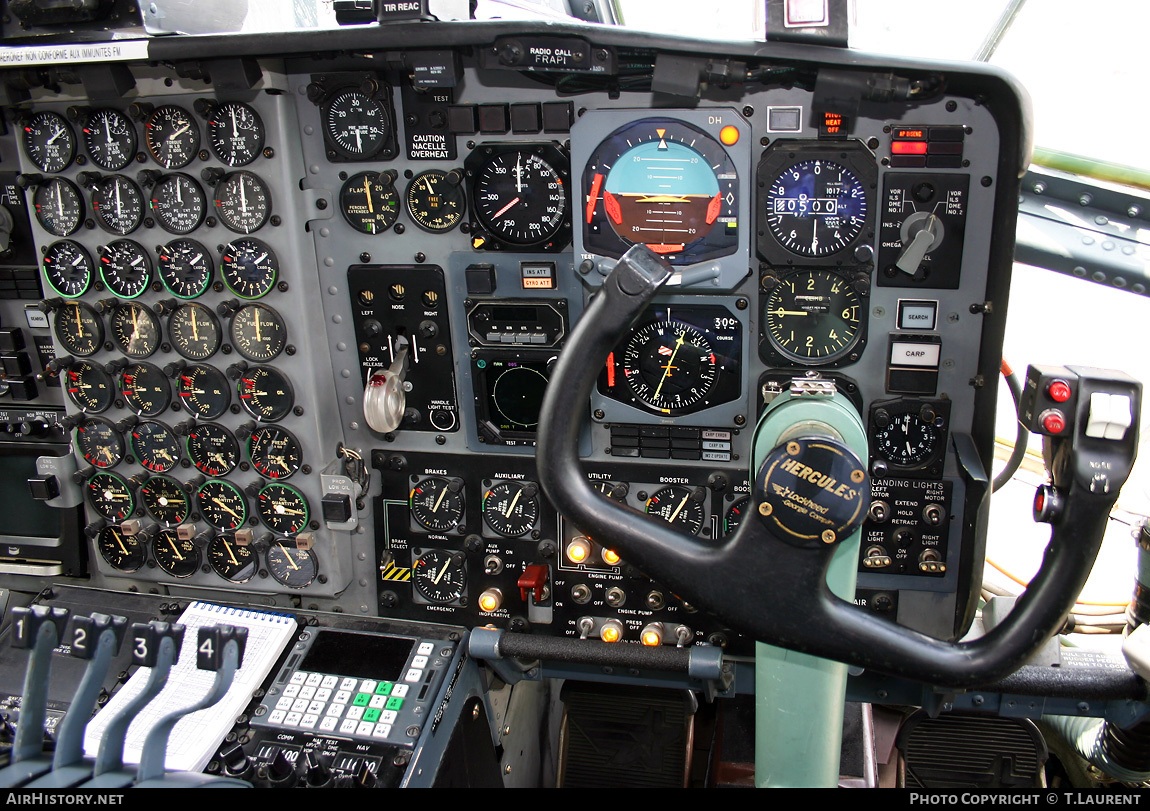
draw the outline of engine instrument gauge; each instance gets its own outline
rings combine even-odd
[[[633,122],[616,129],[593,152],[585,168],[582,179],[584,246],[602,255],[618,257],[633,244],[643,243],[673,264],[690,264],[731,254],[738,250],[739,226],[738,218],[740,187],[734,162],[718,141],[702,129],[679,119],[656,117]]]
[[[881,456],[894,464],[907,467],[920,464],[934,455],[938,439],[938,433],[933,425],[922,419],[918,414],[907,412],[896,416],[888,417],[885,425],[878,426],[874,435],[874,450]]]
[[[22,123],[23,135],[22,139],[26,154],[35,165],[45,172],[59,172],[66,168],[74,159],[76,148],[76,137],[68,121],[58,113],[43,110]]]
[[[430,603],[443,605],[459,601],[466,587],[466,567],[463,553],[442,549],[425,550],[412,564],[412,581],[419,595]]]
[[[195,425],[187,432],[186,445],[188,457],[194,467],[201,472],[214,477],[228,475],[239,463],[239,445],[237,440],[227,428],[214,424]]]
[[[161,335],[159,322],[149,309],[132,300],[118,304],[113,310],[110,319],[110,331],[114,342],[121,352],[131,358],[141,359],[150,356],[158,349]]]
[[[240,405],[251,415],[262,421],[273,422],[280,420],[290,413],[294,404],[294,392],[290,383],[284,375],[271,367],[252,367],[242,375],[237,384]]]
[[[158,566],[171,576],[182,579],[193,576],[199,569],[202,555],[192,539],[181,540],[175,529],[161,529],[152,540],[152,553]]]
[[[859,347],[863,334],[861,297],[852,284],[840,274],[831,271],[811,270],[786,274],[770,291],[763,306],[763,323],[768,343],[764,347],[774,351],[765,360],[770,363],[788,362],[806,365],[829,363],[843,358]]]
[[[300,549],[293,544],[277,541],[270,546],[267,553],[267,564],[269,573],[280,583],[285,586],[298,589],[305,588],[314,581],[318,573],[318,561],[313,551],[309,549]]]
[[[205,360],[213,355],[219,350],[222,340],[222,330],[213,312],[206,306],[192,302],[187,302],[177,306],[170,315],[168,325],[168,333],[173,349],[182,356],[191,360],[200,361]]]
[[[177,396],[181,405],[189,412],[202,419],[213,420],[226,413],[231,401],[230,391],[231,387],[226,377],[220,370],[208,365],[193,365],[182,369],[177,378]]]
[[[164,473],[174,468],[180,460],[179,444],[171,429],[159,422],[147,420],[139,423],[131,428],[129,442],[135,456],[141,466],[154,473]]]
[[[221,259],[221,271],[223,279],[229,290],[241,298],[250,299],[261,298],[271,291],[278,280],[279,270],[278,260],[271,248],[255,238],[246,237],[234,240],[225,247]]]
[[[475,149],[465,163],[472,176],[472,210],[477,230],[472,237],[472,246],[479,248],[524,248],[559,249],[568,243],[570,234],[569,205],[566,184],[568,173],[566,156],[555,144],[535,144],[490,145]],[[486,241],[484,234],[494,238],[494,243]]]
[[[728,507],[723,519],[723,537],[732,535],[739,527],[746,513],[750,503],[749,495],[738,499]]]
[[[139,296],[146,291],[151,280],[152,266],[150,257],[141,245],[131,240],[124,239],[114,241],[100,248],[99,266],[101,279],[109,290],[120,298],[131,299]]]
[[[207,291],[211,284],[213,272],[213,262],[210,254],[203,245],[193,239],[181,238],[172,240],[165,245],[157,246],[157,269],[160,280],[173,295],[185,299],[195,298]]]
[[[61,240],[48,245],[42,260],[45,277],[50,287],[58,294],[66,298],[76,298],[88,291],[93,279],[93,265],[91,257],[83,246],[71,240]]]
[[[199,227],[205,218],[206,204],[205,193],[195,179],[184,173],[173,173],[160,178],[152,188],[148,206],[161,228],[170,233],[180,235],[187,234]]]
[[[118,235],[126,235],[140,226],[144,214],[143,196],[138,186],[130,179],[122,175],[110,175],[99,181],[91,191],[92,206],[98,224],[105,230]]]
[[[148,514],[164,525],[175,526],[186,521],[190,510],[188,496],[179,482],[167,476],[157,475],[146,480],[140,489],[140,500]]]
[[[196,491],[196,501],[199,510],[205,521],[217,528],[231,531],[241,528],[247,520],[247,503],[241,490],[231,482],[213,479],[203,483]]]
[[[415,485],[409,494],[409,509],[412,518],[425,529],[434,532],[446,532],[456,527],[463,518],[465,504],[461,480],[442,477],[430,477],[424,479]]]
[[[309,509],[306,499],[300,491],[285,483],[273,482],[266,485],[259,491],[256,500],[258,514],[262,522],[275,533],[282,535],[294,535],[306,528],[309,518]]]
[[[758,208],[758,251],[770,261],[780,264],[795,264],[797,258],[836,259],[859,263],[852,250],[871,235],[877,172],[873,155],[859,143],[821,144],[793,141],[778,141],[763,157],[756,171],[757,182],[764,190]]]
[[[64,389],[70,400],[84,413],[102,413],[112,406],[116,392],[112,379],[99,365],[82,360],[74,363],[64,371]]]
[[[242,166],[253,162],[263,149],[265,134],[262,120],[254,108],[242,102],[225,102],[215,106],[208,119],[207,127],[208,139],[212,150],[221,161],[230,166]]]
[[[419,173],[410,181],[405,194],[406,211],[416,226],[431,233],[443,233],[453,230],[461,221],[466,209],[466,196],[462,183],[463,175],[458,171],[446,172],[442,170],[434,169]]]
[[[88,117],[82,129],[85,146],[93,162],[102,168],[111,171],[119,171],[126,167],[136,155],[137,143],[137,133],[132,121],[124,114],[114,109],[105,108],[93,111]]]
[[[267,362],[278,356],[285,349],[287,334],[287,327],[280,315],[272,308],[261,304],[247,304],[234,313],[230,327],[230,337],[235,349],[245,358],[258,362]]]
[[[54,236],[67,236],[78,230],[83,222],[84,214],[84,202],[79,188],[69,180],[61,177],[53,177],[38,185],[33,196],[33,206],[37,220],[44,229]]]
[[[487,526],[497,534],[507,537],[520,537],[535,527],[539,514],[538,486],[534,482],[518,481],[503,481],[494,484],[484,492],[482,503],[482,513]]]
[[[271,212],[271,198],[269,190],[262,180],[250,171],[237,171],[224,176],[216,186],[213,204],[214,210],[220,221],[226,228],[237,233],[248,234],[258,230],[267,223]]]
[[[368,234],[379,234],[389,229],[397,219],[399,211],[399,197],[394,185],[394,172],[363,172],[352,176],[343,185],[340,192],[340,208],[345,220],[357,231]]]
[[[259,568],[258,554],[248,545],[240,546],[232,535],[218,535],[209,543],[207,551],[207,560],[213,571],[225,580],[234,583],[243,583],[249,581],[257,572]]]
[[[130,486],[122,477],[108,471],[97,471],[85,481],[85,491],[90,505],[100,516],[109,521],[122,521],[131,516],[135,509],[135,499]]]
[[[124,367],[120,374],[120,386],[126,405],[141,416],[152,417],[163,413],[168,407],[171,401],[171,393],[168,379],[161,369],[151,363],[135,362]]]
[[[200,132],[193,117],[185,109],[172,105],[166,105],[154,109],[145,122],[145,140],[148,151],[153,159],[162,166],[169,169],[181,168],[189,164],[196,156],[200,141]]]
[[[289,478],[302,466],[302,449],[297,439],[288,431],[280,427],[272,426],[263,426],[253,430],[247,441],[247,453],[253,469],[266,478],[277,480]]]
[[[76,446],[84,460],[95,467],[102,469],[112,468],[122,461],[124,453],[123,440],[114,426],[106,419],[95,417],[85,419],[76,427]]]
[[[99,314],[88,304],[78,301],[69,301],[56,309],[53,315],[55,333],[60,344],[70,355],[81,357],[86,357],[94,354],[102,348],[104,337],[104,326]]]
[[[125,535],[119,526],[111,525],[102,528],[97,537],[96,544],[101,555],[108,564],[118,571],[129,573],[138,571],[146,563],[147,555],[147,549],[141,542],[139,537],[134,535]]]
[[[705,508],[702,500],[697,498],[695,490],[678,485],[661,488],[646,501],[645,512],[659,518],[677,528],[697,535],[702,528],[705,518]]]
[[[347,160],[364,160],[373,157],[387,146],[392,127],[388,111],[381,101],[356,90],[349,88],[336,92],[324,105],[321,112],[326,143],[335,155]]]

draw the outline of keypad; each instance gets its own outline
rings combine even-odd
[[[272,725],[331,733],[374,740],[390,740],[403,733],[393,728],[403,708],[412,684],[417,684],[423,679],[433,646],[423,642],[404,675],[402,683],[367,679],[342,678],[328,674],[297,671],[292,674],[282,693],[269,708],[267,720]]]

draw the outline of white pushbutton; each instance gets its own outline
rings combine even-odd
[[[1112,440],[1122,440],[1133,421],[1131,398],[1124,394],[1113,394],[1105,392],[1093,392],[1090,397],[1090,408],[1085,433],[1088,437]]]
[[[1128,428],[1132,425],[1133,419],[1131,403],[1131,399],[1128,395],[1120,394],[1110,394],[1110,419],[1105,435],[1105,439],[1118,440],[1123,439]]]

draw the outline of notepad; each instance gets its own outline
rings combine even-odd
[[[230,625],[249,629],[243,661],[228,692],[218,704],[184,717],[174,728],[167,747],[166,770],[203,771],[236,719],[244,710],[297,630],[296,620],[288,615],[242,609],[197,601],[190,604],[177,621],[186,627],[180,655],[162,692],[139,713],[128,729],[123,762],[138,765],[147,732],[160,718],[176,708],[192,706],[206,695],[214,681],[216,673],[196,668],[196,647],[199,628],[214,625]],[[86,757],[95,757],[106,726],[119,709],[142,690],[148,678],[148,668],[140,668],[87,725],[84,744]]]

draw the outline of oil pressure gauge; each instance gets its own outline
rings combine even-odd
[[[76,428],[76,446],[85,461],[97,468],[104,469],[115,467],[124,457],[124,446],[122,438],[114,426],[106,419],[94,417],[83,420]]]
[[[300,469],[302,462],[302,449],[296,437],[285,429],[277,426],[260,426],[253,431],[247,441],[247,454],[253,468],[263,477],[274,480],[287,479]]]
[[[172,470],[180,461],[179,445],[175,436],[169,428],[161,423],[148,420],[137,424],[130,430],[130,444],[139,464],[146,469],[154,473],[162,473]]]

